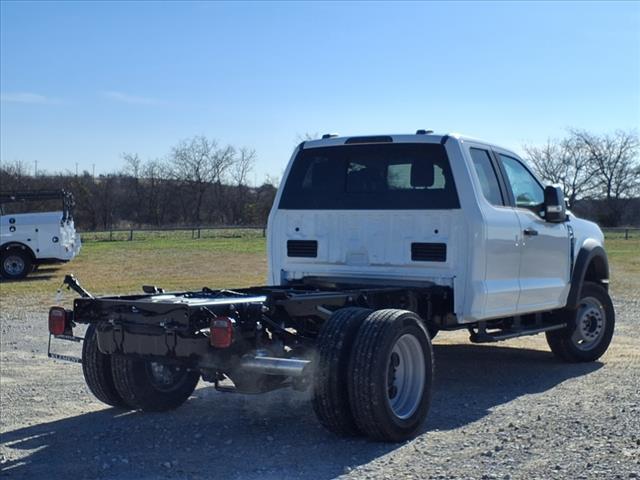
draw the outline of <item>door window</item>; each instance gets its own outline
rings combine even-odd
[[[511,187],[515,199],[516,207],[529,209],[538,214],[540,213],[544,202],[544,191],[541,185],[522,163],[514,158],[500,154],[499,156],[507,176],[507,180]]]
[[[484,196],[492,205],[501,206],[504,204],[497,177],[488,151],[483,149],[471,148],[470,151],[473,162],[482,190]]]

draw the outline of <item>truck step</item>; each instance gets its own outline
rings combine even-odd
[[[488,343],[500,341],[523,336],[534,335],[540,333],[561,329],[566,327],[566,323],[558,324],[541,327],[520,329],[516,330],[504,330],[496,332],[471,332],[470,339],[471,343]]]

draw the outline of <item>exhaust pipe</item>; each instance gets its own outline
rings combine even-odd
[[[255,373],[270,375],[297,377],[303,376],[307,374],[307,369],[311,362],[307,360],[283,358],[262,356],[245,356],[239,361],[238,370],[246,370]]]

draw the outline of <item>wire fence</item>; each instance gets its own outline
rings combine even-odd
[[[82,242],[136,241],[140,241],[158,239],[190,239],[213,238],[232,238],[265,237],[266,233],[266,226],[197,226],[193,227],[162,227],[140,228],[114,229],[95,231],[80,231]]]
[[[207,226],[185,227],[163,227],[141,228],[115,229],[96,231],[80,231],[82,242],[121,241],[139,241],[157,239],[171,239],[180,238],[185,239],[266,237],[266,226],[253,225],[251,226]],[[640,239],[640,227],[612,227],[602,229],[607,239]]]
[[[640,227],[611,227],[609,228],[602,228],[605,238],[612,239],[636,239],[640,238]]]

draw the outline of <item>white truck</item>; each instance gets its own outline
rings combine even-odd
[[[74,200],[71,193],[63,190],[45,191],[32,191],[0,193],[0,274],[3,278],[12,280],[24,278],[40,265],[70,261],[80,252],[81,240],[75,229],[73,217]],[[5,212],[5,208],[10,209],[18,204],[32,204],[52,201],[61,201],[62,209],[58,211],[15,213]]]
[[[416,134],[355,137],[325,136],[321,139],[302,143],[293,154],[271,211],[268,228],[269,286],[168,293],[154,286],[143,287],[144,295],[94,298],[70,276],[65,282],[83,297],[74,301],[73,311],[53,306],[48,319],[51,335],[78,341],[72,330],[78,324],[87,324],[81,361],[88,388],[103,402],[126,409],[161,410],[176,408],[190,396],[200,378],[214,383],[222,391],[258,393],[284,387],[312,390],[313,407],[322,425],[339,435],[364,435],[381,441],[401,441],[417,434],[428,412],[434,371],[431,339],[440,330],[468,329],[471,342],[491,342],[544,332],[552,352],[566,362],[596,361],[607,349],[614,331],[615,313],[608,292],[609,269],[600,228],[567,212],[561,189],[543,185],[515,153],[486,142],[457,135],[438,135],[420,130]]]

